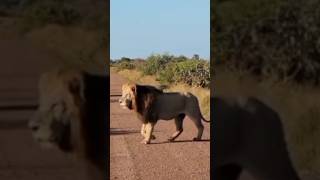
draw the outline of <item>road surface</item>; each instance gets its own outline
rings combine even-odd
[[[181,180],[210,180],[210,124],[204,123],[205,129],[203,135],[205,141],[197,142],[190,141],[196,135],[196,128],[190,119],[184,119],[184,131],[177,139],[175,143],[168,143],[167,139],[175,130],[174,121],[160,121],[156,124],[154,134],[157,138],[151,142],[153,144],[146,145],[139,143],[143,138],[140,134],[140,130],[141,124],[133,112],[121,108],[118,102],[119,96],[121,93],[121,85],[126,81],[117,74],[111,74],[110,89],[110,165],[110,176],[111,180],[166,180],[170,179]]]

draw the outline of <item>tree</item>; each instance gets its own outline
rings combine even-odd
[[[199,60],[200,58],[198,54],[194,54],[192,58],[192,59]]]

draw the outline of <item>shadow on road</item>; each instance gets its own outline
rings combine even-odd
[[[210,142],[210,139],[203,139],[198,141],[188,140],[176,140],[171,142],[171,141],[156,142],[150,144],[159,144],[174,143],[182,143],[191,142],[195,143],[200,142]]]
[[[135,133],[139,133],[141,132],[137,130],[127,129],[112,128],[110,128],[110,135],[119,135],[130,134]]]
[[[110,99],[110,103],[115,103],[119,102],[119,99]]]

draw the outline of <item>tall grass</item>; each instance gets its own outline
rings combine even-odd
[[[59,25],[51,24],[31,31],[25,34],[25,39],[32,43],[33,45],[42,47],[46,49],[59,61],[63,64],[68,66],[78,66],[83,68],[95,70],[96,69],[105,69],[105,57],[108,56],[106,47],[101,46],[100,39],[101,38],[100,34],[93,30],[90,30],[79,27],[64,27]]]

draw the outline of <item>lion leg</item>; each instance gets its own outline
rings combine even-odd
[[[145,138],[142,142],[142,143],[147,144],[149,144],[152,138],[152,134],[154,127],[155,123],[152,123],[150,122],[146,124],[146,131]]]
[[[146,137],[146,123],[143,123],[141,129],[141,134],[145,139]],[[156,138],[153,134],[151,137],[152,140],[156,139]]]
[[[183,119],[185,118],[185,114],[181,114],[179,115],[173,120],[175,120],[176,132],[174,132],[168,140],[169,141],[171,142],[175,140],[183,131]]]
[[[197,136],[192,139],[195,141],[200,141],[203,133],[204,127],[201,121],[201,116],[199,117],[190,117],[190,118],[194,123],[195,124],[198,131],[197,134]]]
[[[141,129],[141,134],[144,138],[145,136],[145,129],[146,125],[147,124],[143,123]]]

